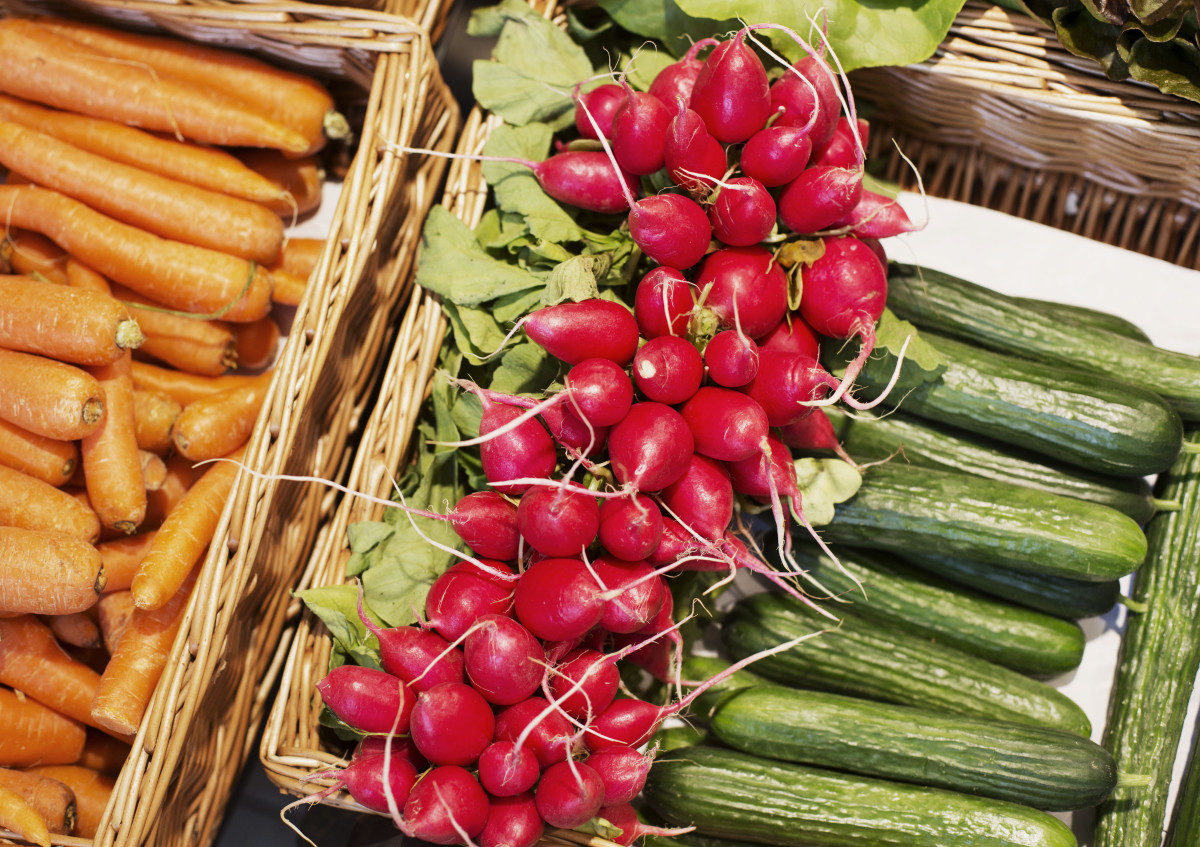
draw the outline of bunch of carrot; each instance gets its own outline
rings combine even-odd
[[[198,563],[207,551],[239,470],[238,461],[270,389],[283,307],[298,304],[324,241],[287,237],[287,223],[315,209],[323,191],[319,152],[341,123],[329,94],[320,83],[236,53],[169,38],[136,35],[61,19],[0,17],[0,271],[0,726],[0,825],[33,843],[49,845],[50,833],[92,836],[187,613]]]

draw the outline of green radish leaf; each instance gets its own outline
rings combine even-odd
[[[861,475],[854,466],[840,459],[802,458],[794,461],[798,484],[801,492],[800,507],[806,520],[813,526],[825,525],[833,520],[836,504],[844,502],[854,496],[861,486]]]
[[[600,297],[599,280],[607,276],[611,267],[611,255],[599,254],[576,256],[556,266],[547,280],[541,299],[541,306],[555,305],[568,301],[577,302]]]
[[[920,384],[938,379],[947,367],[947,360],[935,346],[923,338],[912,324],[897,317],[890,310],[885,309],[876,328],[876,342],[874,351],[863,369],[863,379],[869,383],[882,386],[888,383],[899,361],[899,353],[904,349],[904,358],[899,379],[894,391],[910,390]],[[834,373],[840,376],[844,371],[849,356],[858,349],[856,345],[847,345],[832,365]]]
[[[499,36],[505,24],[512,19],[520,21],[541,17],[523,0],[502,0],[498,4],[473,10],[467,22],[467,32],[470,36],[495,38]]]
[[[535,290],[526,292],[520,292],[500,297],[493,301],[493,315],[498,322],[505,326],[514,322],[527,313],[537,308],[541,304],[542,295],[540,291]]]
[[[355,663],[380,668],[378,657],[378,641],[369,633],[359,617],[357,608],[359,589],[357,584],[343,584],[341,585],[315,587],[293,593],[303,601],[306,607],[324,623],[331,635],[338,660],[331,668],[344,663],[347,657],[354,657]],[[380,623],[378,617],[372,613],[368,605],[364,600],[364,610],[375,623]]]
[[[464,439],[476,438],[479,434],[482,411],[482,404],[478,397],[469,393],[464,393],[456,399],[452,407],[452,416],[455,424]]]
[[[443,310],[451,327],[457,348],[474,363],[480,363],[502,346],[505,339],[505,334],[489,312],[484,309],[459,307],[450,302],[443,302]]]
[[[543,283],[539,278],[512,264],[495,259],[482,248],[469,228],[441,205],[432,207],[424,226],[416,280],[419,285],[460,306],[473,307],[502,295],[542,287]]]
[[[524,343],[516,346],[504,354],[489,386],[491,390],[509,394],[542,394],[547,386],[558,378],[559,362],[539,345],[532,343]]]
[[[684,11],[685,4],[666,0],[651,2],[644,0],[600,0],[599,4],[617,23],[630,32],[652,39],[676,57],[682,57],[694,42],[718,34],[737,30],[741,26],[736,19],[724,17],[730,11],[728,2],[724,3],[725,8],[717,11],[721,19],[716,21],[708,14],[697,17]]]

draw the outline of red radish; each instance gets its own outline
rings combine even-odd
[[[539,641],[524,627],[512,618],[496,615],[484,615],[477,620],[466,637],[463,646],[466,673],[472,685],[491,704],[510,705],[532,696],[540,687],[545,671],[545,652]]]
[[[648,175],[660,170],[664,164],[664,151],[668,127],[672,120],[672,111],[657,98],[648,93],[636,91],[625,85],[626,96],[613,115],[610,138],[612,150],[618,164],[623,171],[636,175]]]
[[[585,722],[605,709],[614,699],[620,683],[620,675],[616,663],[603,653],[595,649],[579,648],[567,654],[549,677],[549,692],[563,712],[574,719]]]
[[[708,213],[714,236],[724,244],[735,247],[745,247],[757,244],[762,241],[770,234],[776,223],[776,205],[772,196],[758,180],[747,176],[731,178],[722,183],[719,192],[709,208]]]
[[[369,810],[386,814],[390,811],[389,794],[395,807],[402,809],[418,777],[417,768],[404,757],[397,755],[372,754],[355,756],[347,767],[337,775],[356,802]]]
[[[341,665],[331,670],[316,686],[325,704],[342,722],[362,733],[404,734],[408,731],[416,697],[408,686],[400,679],[382,670],[354,665]]]
[[[636,748],[645,744],[656,731],[666,717],[678,711],[678,707],[663,707],[632,697],[618,698],[592,722],[584,736],[585,747],[592,753],[608,748],[626,746]]]
[[[726,463],[734,492],[748,496],[762,498],[771,497],[773,487],[777,497],[796,497],[799,493],[796,472],[791,453],[783,442],[772,436],[767,436],[769,451],[741,461]],[[768,481],[768,471],[773,479]]]
[[[514,157],[469,156],[472,160],[505,162],[522,165],[529,168],[545,192],[554,199],[573,207],[603,214],[619,214],[629,207],[628,196],[638,188],[638,177],[621,171],[610,157],[601,151],[589,150],[568,150],[554,154],[540,162]],[[437,151],[419,151],[412,152],[431,152],[437,155],[448,155]]]
[[[685,334],[694,306],[691,285],[677,269],[659,266],[653,269],[642,278],[635,293],[634,314],[641,336],[647,340],[666,335],[678,336]]]
[[[495,741],[512,741],[518,748],[529,749],[536,757],[540,767],[544,770],[553,764],[564,760],[571,755],[574,731],[572,725],[559,709],[540,697],[532,697],[499,712],[496,717]]]
[[[687,472],[663,491],[662,499],[666,507],[681,521],[689,526],[706,539],[718,539],[724,535],[732,519],[734,503],[733,490],[728,472],[720,462],[698,453],[692,457]]]
[[[546,406],[542,409],[541,416],[555,441],[566,447],[586,455],[593,455],[606,445],[609,427],[591,427],[572,411],[566,403]]]
[[[837,222],[837,227],[848,227],[859,239],[866,238],[879,239],[914,231],[918,228],[909,218],[902,206],[894,199],[864,189],[861,199],[845,218]],[[880,260],[886,265],[886,257]]]
[[[663,521],[660,509],[649,497],[640,494],[633,498],[607,499],[600,505],[600,526],[598,534],[601,545],[612,555],[627,561],[638,561],[646,558],[657,548],[663,532]]]
[[[600,588],[584,563],[580,559],[566,558],[548,558],[534,563],[525,570],[517,585],[515,595],[515,608],[517,619],[537,637],[549,641],[564,641],[580,637],[598,623],[603,613],[604,603],[600,596]]]
[[[611,633],[626,633],[639,631],[645,627],[655,618],[663,604],[667,589],[662,580],[647,563],[625,561],[604,554],[592,562],[592,568],[604,587],[606,600],[600,626]]]
[[[595,498],[574,490],[549,487],[536,487],[523,494],[518,510],[518,523],[522,536],[533,549],[547,557],[564,557],[577,556],[594,541],[599,528],[600,518],[599,507]]]
[[[769,429],[768,417],[756,400],[738,391],[705,385],[682,408],[681,413],[694,438],[695,452],[720,461],[736,461],[756,454]]]
[[[707,251],[711,240],[711,225],[703,209],[694,201],[680,194],[660,194],[644,198],[631,208],[629,214],[629,228],[632,239],[647,256],[659,264],[682,270],[692,267],[702,259]]]
[[[756,401],[771,427],[787,426],[811,413],[813,402],[821,400],[837,387],[838,381],[822,368],[814,358],[798,353],[790,353],[764,347],[760,351],[758,375],[742,389],[746,395]],[[749,458],[749,454],[738,458]]]
[[[684,57],[659,71],[649,86],[648,92],[658,98],[669,108],[674,110],[679,102],[686,105],[690,100],[696,77],[704,64],[697,56],[705,48],[720,43],[714,38],[705,38],[693,44]]]
[[[533,417],[516,423],[525,413],[521,408],[485,401],[480,424],[480,454],[485,476],[493,483],[506,480],[532,478],[549,478],[558,462],[553,440],[545,428]],[[495,485],[496,490],[505,494],[521,494],[529,485]]]
[[[671,484],[684,473],[694,449],[692,432],[683,417],[669,405],[653,402],[641,402],[633,405],[625,418],[609,432],[609,454],[613,472],[620,483],[637,491],[658,491]]]
[[[380,642],[380,663],[384,670],[402,679],[418,694],[427,689],[443,682],[462,682],[464,678],[464,667],[462,653],[434,631],[420,629],[416,627],[396,627],[388,629],[370,628]]]
[[[858,465],[845,451],[840,442],[832,422],[824,409],[818,407],[809,415],[794,423],[780,429],[780,438],[783,443],[792,449],[804,451],[832,451],[849,464]]]
[[[770,90],[771,110],[782,112],[774,125],[808,127],[808,133],[814,148],[826,143],[834,131],[841,109],[837,94],[836,80],[826,64],[819,58],[809,55],[794,63],[789,70],[772,85]]]
[[[826,143],[812,152],[812,164],[849,168],[855,168],[863,161],[864,153],[868,140],[868,125],[865,120],[857,119],[857,139],[848,118],[842,116],[837,121],[834,132]]]
[[[516,521],[517,507],[496,491],[481,491],[468,494],[459,500],[450,515],[450,522],[455,531],[473,552],[480,556],[492,559],[511,560],[517,558],[519,537]]]
[[[720,249],[707,256],[694,281],[701,291],[703,304],[717,315],[723,328],[740,328],[745,335],[755,338],[769,331],[782,320],[788,308],[786,275],[769,250],[760,246],[745,246]]]
[[[643,396],[650,400],[670,405],[681,403],[691,397],[700,386],[704,373],[703,359],[693,344],[683,338],[665,335],[649,340],[640,348],[635,356],[632,369],[634,380]]]
[[[878,238],[869,237],[861,235],[856,235],[863,243],[869,247],[879,260],[882,266],[886,269],[888,266],[888,259],[885,249]]]
[[[527,748],[517,748],[513,742],[505,740],[492,743],[481,753],[478,762],[478,773],[480,782],[487,792],[494,797],[504,797],[518,795],[532,788],[541,774],[535,754]]]
[[[481,693],[470,685],[457,683],[443,683],[420,694],[412,711],[410,733],[417,748],[433,765],[473,765],[483,751],[492,741],[495,725],[495,721],[491,706]]]
[[[677,676],[675,665],[676,646],[669,640],[656,640],[637,648],[626,657],[626,661],[631,665],[642,669],[661,682],[673,684]],[[645,638],[640,634],[633,636],[624,636],[623,638]]]
[[[672,180],[698,199],[702,199],[711,193],[713,184],[722,179],[727,169],[727,155],[725,149],[710,133],[701,117],[681,102],[668,127],[664,149],[664,163]]]
[[[455,641],[463,636],[479,616],[486,614],[508,614],[513,607],[515,586],[520,583],[499,578],[479,569],[469,562],[462,562],[451,567],[435,580],[426,597],[425,614],[431,628],[448,641]],[[486,559],[484,565],[507,572],[508,565]]]
[[[716,334],[705,347],[703,359],[709,378],[718,385],[729,388],[736,388],[746,384],[754,378],[758,370],[758,345],[752,340],[732,330],[726,330]]]
[[[589,91],[578,94],[576,99],[584,101],[586,110],[591,113],[599,127],[600,132],[607,136],[611,136],[613,115],[626,99],[626,91],[621,85],[613,83],[598,85]],[[576,109],[575,126],[582,137],[595,140],[599,138],[596,127],[587,118],[583,109]]]
[[[658,566],[673,564],[697,551],[700,547],[700,541],[685,529],[675,518],[662,517],[663,528],[660,542],[653,552],[647,556],[647,560],[651,565]],[[721,561],[713,570],[727,570],[727,565]]]
[[[760,130],[748,139],[742,149],[738,160],[744,174],[757,180],[767,187],[777,187],[792,181],[802,172],[809,163],[812,145],[807,133],[800,127],[785,125],[773,125]]]
[[[518,795],[493,798],[486,825],[476,840],[479,847],[533,847],[541,840],[545,825],[537,809],[534,796],[530,791]]]
[[[811,234],[827,230],[850,213],[862,198],[863,170],[826,166],[810,166],[798,177],[783,188],[778,199],[779,216],[784,225],[798,234]]]
[[[620,421],[628,411],[633,399],[633,387],[622,366],[609,359],[592,357],[585,359],[572,367],[568,373],[565,382],[572,411],[594,427],[608,427]]]
[[[623,846],[631,844],[638,839],[646,835],[669,837],[677,836],[692,831],[692,827],[680,828],[665,828],[646,825],[641,822],[634,807],[628,803],[605,805],[597,813],[596,818],[606,820],[612,829],[620,830],[619,834],[606,831],[606,836],[615,843]]]
[[[565,829],[572,829],[588,822],[599,810],[603,802],[604,786],[599,774],[585,763],[564,761],[552,765],[544,772],[535,792],[537,810],[543,820],[550,826]]]
[[[359,740],[352,758],[375,756],[377,755],[401,758],[408,762],[419,772],[428,767],[428,762],[416,748],[410,737],[406,736],[386,735],[368,735]]]
[[[653,756],[644,755],[632,747],[618,745],[599,750],[588,756],[586,763],[599,774],[604,785],[604,802],[606,806],[631,802],[641,791],[653,761]]]
[[[705,61],[695,81],[690,101],[690,107],[699,114],[715,138],[724,143],[738,143],[746,140],[765,125],[771,111],[770,86],[765,69],[755,53],[745,42],[746,30],[742,30],[731,38],[717,45]]]
[[[575,365],[587,358],[604,358],[625,366],[632,360],[638,345],[639,337],[637,323],[629,309],[621,303],[600,299],[590,299],[578,302],[567,302],[542,308],[524,318],[524,328],[528,336],[552,355],[568,364]]]
[[[465,839],[473,839],[482,832],[486,824],[490,808],[486,793],[468,770],[458,766],[444,766],[434,768],[422,776],[413,788],[404,807],[403,819],[407,828],[406,835],[436,844],[448,845],[465,843]]]
[[[815,359],[819,359],[820,342],[818,337],[798,315],[790,314],[773,329],[758,340],[760,347],[791,353],[800,353]]]

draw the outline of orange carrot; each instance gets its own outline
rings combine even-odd
[[[221,457],[240,447],[249,439],[271,386],[274,372],[268,371],[254,377],[245,385],[228,389],[198,400],[186,406],[175,423],[172,433],[173,443],[180,454],[194,461],[204,461]]]
[[[146,492],[157,490],[163,486],[167,476],[167,467],[162,457],[150,451],[144,450],[139,448],[138,453]]]
[[[93,543],[100,535],[100,520],[95,511],[86,507],[68,492],[6,466],[0,464],[0,525],[34,530],[62,532]]]
[[[116,782],[104,773],[79,765],[58,765],[54,766],[40,766],[27,769],[29,773],[59,782],[67,787],[74,795],[76,811],[76,824],[71,834],[83,838],[94,838],[101,818]]]
[[[147,492],[148,502],[148,515],[144,525],[148,531],[158,529],[187,493],[193,483],[207,467],[195,467],[192,461],[176,453],[172,453],[166,459],[167,475],[159,489]]]
[[[214,377],[191,374],[134,360],[132,367],[132,373],[135,389],[157,391],[167,395],[184,407],[199,399],[227,389],[247,384],[257,377],[251,375],[229,374]]]
[[[126,306],[113,297],[82,289],[55,285],[29,276],[0,276],[0,347],[38,354],[80,365],[100,365],[112,363],[128,350],[137,348],[145,337]]]
[[[83,263],[68,255],[66,265],[67,285],[72,288],[101,293],[112,297],[112,289],[108,280],[102,275]]]
[[[127,759],[131,748],[130,744],[105,732],[92,728],[88,728],[82,754],[76,764],[104,774],[115,775],[119,773]]]
[[[39,847],[51,847],[50,833],[47,825],[35,809],[16,793],[5,788],[0,788],[0,826],[15,833],[22,839]]]
[[[320,159],[316,156],[290,157],[273,150],[256,149],[243,152],[240,156],[243,163],[264,178],[270,181],[283,194],[280,198],[263,204],[278,216],[288,220],[314,212],[321,204],[326,174]]]
[[[149,549],[156,531],[146,531],[133,536],[104,541],[96,545],[106,576],[105,594],[128,589],[140,563]]]
[[[183,407],[171,397],[161,392],[134,387],[134,398],[135,433],[139,448],[163,456],[171,449],[170,432],[172,426]]]
[[[36,186],[0,186],[0,216],[11,225],[38,231],[101,274],[174,309],[240,321],[256,320],[266,314],[271,304],[271,281],[269,272],[245,260],[218,251],[166,239],[108,217],[63,194]]]
[[[95,648],[102,645],[102,635],[94,615],[96,608],[95,606],[90,610],[68,614],[42,616],[41,620],[52,632],[56,640],[62,644],[85,649]]]
[[[41,186],[63,193],[115,219],[172,240],[197,245],[262,263],[270,263],[278,259],[284,235],[281,218],[263,205],[228,196],[145,171],[139,167],[117,163],[17,123],[0,120],[0,163]]]
[[[14,273],[32,276],[38,275],[50,282],[62,285],[69,283],[65,272],[66,253],[52,241],[39,233],[13,228],[8,230],[6,241],[12,246],[9,258],[11,269]]]
[[[304,278],[308,278],[318,265],[321,254],[325,247],[326,240],[322,238],[304,237],[292,237],[285,241],[279,261],[271,266],[272,272],[279,269],[295,274]]]
[[[86,485],[90,501],[104,526],[126,534],[132,534],[144,519],[146,511],[146,490],[134,425],[133,387],[130,372],[130,358],[128,354],[114,363],[90,369],[105,391],[108,408],[105,420],[99,428],[82,439],[80,447]]]
[[[79,439],[96,430],[103,422],[106,407],[102,388],[95,378],[78,367],[36,355],[0,349],[0,418],[36,434],[60,440]]]
[[[165,603],[154,609],[137,608],[131,616],[127,626],[103,674],[91,708],[93,718],[103,727],[118,734],[131,735],[136,732],[167,662],[174,640],[183,623],[196,577],[194,569]]]
[[[208,467],[166,518],[140,565],[131,586],[135,602],[139,609],[155,610],[168,603],[204,554],[215,533],[221,515],[239,472],[242,450],[228,456],[229,461],[219,461]]]
[[[82,752],[86,734],[83,724],[71,719],[20,693],[0,687],[0,724],[6,728],[0,736],[0,762],[5,766],[27,766],[41,764],[72,764],[78,760]]]
[[[66,533],[37,531],[11,527],[0,527],[0,611],[39,614],[62,614],[83,611],[95,604],[106,582],[99,553],[94,545]]]
[[[273,286],[272,298],[275,303],[286,306],[298,306],[302,299],[307,288],[307,279],[284,270],[272,270]]]
[[[9,768],[0,768],[0,787],[12,792],[20,797],[37,813],[52,834],[70,835],[77,824],[77,809],[74,791],[65,783],[49,775]]]
[[[239,367],[249,370],[256,370],[267,367],[273,362],[278,349],[281,332],[279,325],[271,315],[252,323],[232,324],[237,363]]]
[[[115,297],[126,304],[146,336],[139,351],[185,372],[217,377],[236,364],[235,339],[231,324],[221,321],[205,320],[162,311],[162,305],[134,291],[115,284],[112,288]]]
[[[20,471],[57,487],[67,483],[78,464],[79,452],[77,442],[52,439],[32,433],[6,421],[0,420],[0,464]]]
[[[275,147],[297,155],[309,152],[310,143],[296,131],[258,114],[238,100],[198,84],[160,72],[138,61],[118,60],[67,37],[57,35],[27,19],[12,17],[0,20],[0,88],[11,95],[60,108],[161,131],[188,139],[223,146]]]
[[[116,162],[136,166],[160,175],[186,182],[214,191],[261,203],[278,201],[281,197],[281,189],[246,166],[233,154],[214,147],[162,137],[133,127],[99,118],[46,108],[26,101],[0,94],[0,119],[22,124]]]
[[[324,145],[327,127],[334,135],[345,135],[346,128],[331,125],[335,121],[333,100],[327,90],[315,80],[303,75],[282,70],[260,60],[238,53],[172,38],[124,32],[63,19],[37,18],[39,24],[106,54],[150,66],[160,73],[196,82],[226,94],[249,105],[257,112],[294,129],[308,140],[310,153]]]
[[[135,608],[131,591],[125,590],[104,594],[98,602],[96,607],[102,639],[106,649],[111,655],[115,650]]]

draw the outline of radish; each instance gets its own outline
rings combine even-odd
[[[519,538],[516,519],[517,507],[496,491],[481,491],[468,494],[459,500],[449,516],[451,526],[468,547],[479,556],[501,560],[511,560],[517,557]]]
[[[734,503],[733,490],[728,472],[720,462],[698,453],[693,455],[685,474],[663,491],[661,497],[666,507],[681,521],[689,526],[703,537],[711,540],[723,537],[732,519]]]
[[[352,758],[376,756],[398,757],[408,762],[419,772],[425,770],[428,766],[428,762],[416,748],[410,737],[393,735],[369,735],[361,738],[356,747]]]
[[[549,678],[548,691],[563,713],[574,719],[585,722],[605,709],[614,699],[620,683],[620,675],[616,663],[600,651],[586,648],[577,648],[566,655],[554,669]]]
[[[572,367],[566,377],[565,384],[569,402],[576,415],[595,427],[608,427],[620,421],[628,411],[633,399],[633,387],[622,366],[609,359],[592,357],[585,359]]]
[[[758,369],[758,345],[752,340],[732,330],[718,332],[705,346],[703,360],[709,378],[719,386],[730,388],[735,388],[745,385],[756,376]]]
[[[473,765],[492,740],[495,727],[495,720],[491,706],[482,694],[470,685],[458,683],[443,683],[419,694],[411,715],[410,733],[415,746],[429,762],[435,765]]]
[[[729,39],[717,45],[706,59],[696,78],[690,100],[690,107],[700,115],[714,137],[725,143],[738,143],[746,140],[765,125],[771,112],[770,86],[765,69],[755,53],[744,41],[747,30],[743,29]]]
[[[608,555],[603,555],[592,561],[592,569],[604,588],[605,606],[600,622],[601,627],[611,633],[627,633],[640,631],[655,618],[663,604],[667,588],[651,566],[644,562],[624,561]]]
[[[736,461],[756,454],[769,429],[768,416],[754,398],[738,391],[705,385],[681,409],[682,416],[694,439],[695,452],[720,461]]]
[[[471,773],[460,766],[442,766],[433,768],[418,780],[408,798],[403,810],[404,830],[406,835],[436,844],[448,845],[465,843],[479,835],[485,827],[490,809],[487,795]]]
[[[701,291],[703,304],[717,315],[723,328],[736,328],[753,339],[773,329],[784,317],[788,309],[787,277],[769,249],[759,246],[743,246],[720,249],[707,256],[694,281]]]
[[[625,84],[625,98],[613,115],[610,138],[612,150],[618,164],[623,171],[636,175],[649,175],[661,169],[664,164],[664,148],[673,112],[656,97],[648,93],[636,91]]]
[[[726,463],[733,490],[740,494],[758,498],[781,497],[799,497],[799,488],[793,458],[787,446],[778,438],[767,436],[768,451],[741,461]]]
[[[625,100],[626,90],[620,84],[608,83],[596,87],[587,92],[577,94],[575,99],[584,101],[586,110],[591,113],[599,127],[599,132],[606,136],[611,136],[613,117],[615,113]],[[576,109],[575,124],[577,130],[582,137],[594,140],[598,139],[597,128],[587,118],[583,109]]]
[[[639,283],[635,294],[634,315],[641,336],[647,340],[668,335],[675,336],[683,335],[686,330],[695,305],[692,294],[692,286],[678,269],[660,266],[653,269],[644,276]]]
[[[797,178],[810,161],[812,145],[807,133],[802,128],[788,125],[773,125],[758,131],[746,141],[738,158],[742,172],[770,188],[781,186]]]
[[[455,641],[462,637],[479,616],[487,614],[507,615],[513,608],[515,586],[520,583],[496,577],[478,568],[469,562],[462,562],[451,567],[435,580],[426,597],[425,614],[431,628],[448,641]],[[485,560],[487,566],[503,571],[509,570],[502,562]]]
[[[540,687],[545,671],[545,651],[537,638],[513,618],[497,615],[484,615],[477,620],[463,642],[465,669],[472,686],[491,704],[510,705],[532,696]]]
[[[641,791],[653,761],[653,755],[644,755],[633,747],[616,745],[599,750],[588,756],[585,762],[599,774],[604,786],[604,806],[631,802]]]
[[[549,641],[565,641],[580,637],[600,621],[604,608],[599,586],[585,564],[580,559],[566,558],[549,558],[533,563],[522,574],[515,591],[515,610],[517,619],[537,637]]]
[[[529,791],[514,796],[496,797],[492,799],[487,823],[477,839],[478,847],[533,847],[541,840],[545,825],[537,809],[534,795]]]
[[[533,549],[547,557],[564,557],[577,556],[594,541],[600,525],[600,511],[596,499],[578,491],[553,488],[535,488],[523,494],[518,510],[518,522],[522,536]]]
[[[543,774],[535,792],[536,808],[542,819],[550,826],[565,829],[572,829],[588,822],[599,810],[603,802],[604,786],[599,774],[585,763],[565,761],[549,766]]]
[[[695,42],[681,59],[660,70],[648,88],[648,92],[658,98],[670,109],[675,109],[679,101],[685,105],[689,103],[696,78],[704,63],[696,57],[703,48],[719,44],[716,38],[706,38]]]
[[[532,697],[526,700],[508,707],[496,715],[494,740],[513,742],[518,748],[531,750],[543,770],[555,763],[566,759],[571,755],[574,735],[572,725],[559,710],[542,697]]]
[[[680,194],[660,194],[644,198],[631,207],[629,214],[629,229],[632,239],[647,256],[659,264],[682,270],[692,267],[703,258],[708,249],[712,235],[711,224],[703,209],[694,201]]]
[[[857,119],[857,135],[852,131],[848,117],[842,116],[837,121],[834,132],[825,144],[813,150],[811,160],[813,164],[849,168],[855,168],[863,159],[862,152],[867,146],[869,127],[865,120]]]
[[[765,415],[768,425],[772,427],[788,426],[812,412],[812,403],[820,400],[838,387],[838,381],[813,358],[801,353],[790,353],[763,347],[759,352],[759,370],[755,378],[741,389],[754,400]],[[750,458],[748,454],[737,458]]]
[[[774,125],[806,127],[813,146],[818,147],[826,143],[834,131],[840,112],[836,80],[827,65],[819,58],[809,55],[795,62],[788,71],[771,85],[770,94],[771,110],[780,114]]]
[[[403,807],[418,777],[417,767],[400,755],[356,755],[347,767],[340,771],[338,777],[355,801],[369,810],[381,813],[390,813],[389,796],[396,807]]]
[[[885,249],[879,239],[862,235],[856,233],[856,237],[871,249],[885,269],[888,267],[888,259]]]
[[[416,627],[398,627],[383,629],[371,624],[368,628],[380,642],[380,664],[385,671],[403,680],[418,694],[442,682],[462,682],[464,678],[464,665],[462,653],[434,631],[420,629]]]
[[[699,550],[701,546],[700,541],[690,533],[674,518],[662,517],[663,528],[659,544],[646,558],[648,563],[655,566],[661,566],[673,564]],[[717,562],[716,570],[724,570],[727,566],[722,562]]]
[[[711,183],[717,183],[724,175],[728,167],[726,150],[710,133],[702,118],[695,112],[687,108],[685,103],[680,102],[676,113],[669,124],[665,139],[664,152],[664,163],[672,180],[699,200],[711,193]]]
[[[541,412],[541,416],[553,439],[558,443],[585,456],[593,455],[603,449],[606,444],[609,428],[590,426],[570,409],[568,403],[544,406]]]
[[[619,482],[634,491],[659,491],[683,475],[693,451],[693,436],[688,424],[680,414],[668,405],[649,401],[634,404],[625,418],[609,432],[609,453],[612,469]]]
[[[780,440],[790,448],[803,451],[832,451],[840,458],[853,466],[859,466],[846,452],[839,440],[833,424],[825,410],[821,408],[815,408],[812,413],[793,423],[780,429]]]
[[[327,707],[344,723],[362,733],[404,734],[408,731],[416,697],[410,688],[400,679],[382,670],[354,665],[341,665],[329,671],[316,687]]]
[[[534,478],[549,478],[558,462],[553,440],[547,431],[536,419],[529,418],[517,423],[524,413],[520,408],[485,400],[480,425],[480,456],[486,478],[493,483],[511,479]],[[505,494],[519,494],[528,489],[529,485],[494,485],[496,490]]]
[[[480,755],[478,761],[478,774],[480,782],[487,792],[494,797],[504,797],[518,795],[532,788],[539,777],[541,772],[536,756],[527,748],[517,748],[513,741],[494,741]]]
[[[793,353],[799,353],[819,360],[820,342],[818,336],[812,330],[798,315],[790,314],[764,336],[758,339],[759,345],[764,348]]]
[[[809,167],[798,177],[783,188],[778,199],[779,219],[792,231],[801,234],[813,234],[829,229],[853,210],[862,198],[863,172],[861,168],[850,169],[833,166],[814,166]]]
[[[912,223],[902,206],[894,199],[864,189],[860,201],[844,218],[837,222],[837,226],[851,229],[856,237],[876,239],[889,237],[917,230],[918,226]],[[881,262],[886,268],[886,257],[882,257]],[[874,253],[874,245],[868,245]]]
[[[635,355],[632,369],[634,380],[639,390],[647,399],[669,405],[679,404],[691,397],[700,386],[704,375],[704,364],[700,354],[692,343],[682,338],[669,335],[664,335],[648,340]]]
[[[627,561],[638,561],[646,558],[658,547],[663,531],[663,521],[660,509],[649,497],[640,494],[633,498],[607,499],[600,505],[600,524],[598,535],[601,545],[612,555]]]
[[[680,835],[693,831],[695,827],[673,828],[665,828],[646,825],[641,822],[634,807],[628,803],[604,805],[597,813],[596,817],[608,822],[611,828],[619,830],[619,833],[606,832],[607,837],[615,843],[624,847],[646,835],[668,837]]]
[[[777,214],[775,201],[761,182],[748,176],[732,178],[721,183],[716,197],[707,210],[714,236],[724,244],[735,247],[746,247],[757,244],[765,239],[775,227]]]
[[[623,366],[631,361],[638,345],[639,337],[637,323],[629,309],[621,303],[596,298],[577,302],[567,302],[542,308],[528,315],[523,321],[526,334],[553,356],[573,366],[589,358],[604,358]]]

